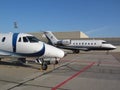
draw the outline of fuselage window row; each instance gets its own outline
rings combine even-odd
[[[73,43],[73,45],[96,45],[96,43]]]

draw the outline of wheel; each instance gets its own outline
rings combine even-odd
[[[26,64],[27,62],[25,58],[18,58],[19,63]]]
[[[55,62],[55,64],[58,64],[59,63],[56,59]]]
[[[1,62],[1,57],[0,59],[0,64]]]
[[[79,50],[75,50],[72,52],[78,54],[80,51]]]
[[[48,66],[48,65],[44,62],[41,67],[42,69],[43,70],[47,70]]]

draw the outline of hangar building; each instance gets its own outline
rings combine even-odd
[[[93,39],[97,39],[98,40],[99,39],[107,41],[107,42],[117,46],[120,45],[120,37],[113,37],[109,38],[111,37],[107,38],[88,38],[90,37],[85,34],[85,33],[78,31],[75,31],[71,32],[53,32],[54,35],[59,39],[86,39],[84,40]],[[32,32],[34,33],[29,33],[33,35],[34,35],[39,39],[42,41],[47,42],[48,40],[44,37],[43,36],[43,32]]]
[[[85,38],[89,38],[85,33],[78,31],[74,31],[72,32],[53,32],[54,35],[59,39],[76,39]],[[34,31],[33,33],[29,33],[33,35],[34,35],[39,39],[43,41],[45,40],[43,39],[45,39],[46,42],[46,38],[44,38],[43,37],[43,32],[37,32],[35,33]]]

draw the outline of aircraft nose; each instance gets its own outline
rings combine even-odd
[[[116,49],[116,47],[114,45],[110,44],[108,44],[109,49],[112,50]]]
[[[59,49],[59,50],[56,54],[59,58],[63,58],[65,54],[64,51]]]
[[[112,45],[111,44],[111,49],[116,49],[116,47]]]
[[[107,49],[112,50],[116,49],[116,47],[114,45],[110,44],[103,44],[102,47]]]
[[[46,44],[44,45],[46,46],[45,55],[46,57],[50,57],[63,58],[65,54],[63,50],[60,49],[50,45]]]

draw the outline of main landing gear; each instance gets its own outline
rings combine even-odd
[[[72,52],[77,54],[81,51],[77,50],[73,50],[74,51]]]

